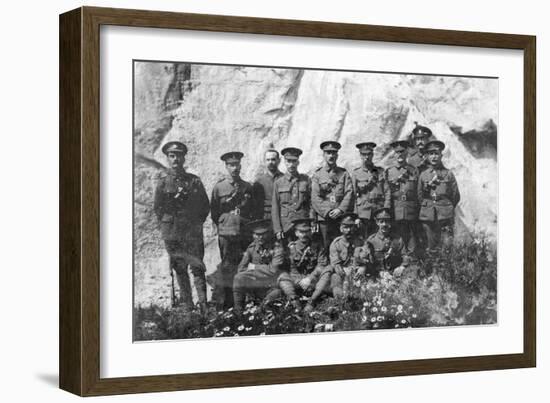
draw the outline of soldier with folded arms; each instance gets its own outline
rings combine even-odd
[[[176,274],[180,292],[180,298],[187,308],[192,307],[192,293],[188,271],[190,267],[201,310],[205,310],[207,301],[205,273],[206,269],[203,261],[204,253],[203,224],[210,210],[208,198],[200,178],[185,171],[183,166],[187,152],[186,144],[176,141],[166,143],[161,149],[169,161],[170,167],[166,172],[161,173],[155,190],[153,210],[159,221],[161,233],[169,258],[171,275],[173,270]]]
[[[220,272],[217,277],[214,292],[218,309],[227,309],[233,306],[233,280],[243,252],[247,247],[250,241],[249,234],[246,229],[246,224],[252,220],[254,213],[254,204],[252,194],[252,185],[240,177],[242,153],[237,151],[233,151],[223,154],[220,158],[224,161],[227,172],[227,176],[219,180],[215,185],[212,191],[211,206],[211,216],[217,232],[221,261],[219,268]]]
[[[420,173],[417,189],[417,196],[420,203],[419,219],[421,222],[427,237],[428,249],[432,251],[442,245],[448,246],[453,243],[455,210],[460,200],[460,194],[457,182],[453,173],[442,164],[442,152],[446,145],[440,141],[431,141],[426,146],[427,159],[430,166]]]
[[[374,149],[377,145],[372,142],[363,142],[356,145],[360,153],[362,164],[352,171],[352,177],[355,194],[355,212],[361,221],[361,236],[365,239],[370,235],[376,231],[376,226],[374,221],[373,212],[378,209],[384,207],[389,207],[391,202],[391,196],[389,188],[386,183],[383,168],[373,165],[373,159]]]

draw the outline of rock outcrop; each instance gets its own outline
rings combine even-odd
[[[134,133],[135,155],[135,305],[169,304],[170,281],[167,259],[152,209],[154,177],[166,163],[160,148],[168,140],[182,140],[190,148],[185,162],[187,170],[200,176],[208,192],[224,173],[224,167],[219,157],[224,151],[237,150],[244,152],[242,175],[245,180],[252,180],[261,167],[263,151],[271,147],[297,146],[304,150],[299,170],[310,174],[322,162],[319,142],[330,139],[338,140],[343,145],[339,158],[340,164],[350,169],[360,163],[355,144],[366,140],[376,142],[375,163],[387,167],[391,162],[388,144],[398,139],[407,139],[416,122],[430,127],[437,138],[447,143],[443,158],[444,164],[455,172],[462,196],[457,216],[457,234],[463,237],[482,232],[494,238],[497,232],[497,169],[498,81],[494,79],[306,70],[160,63],[135,63],[135,111]],[[205,262],[210,272],[220,260],[216,242],[209,218],[204,227],[206,250]]]

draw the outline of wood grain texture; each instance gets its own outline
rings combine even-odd
[[[307,382],[407,375],[531,367],[536,363],[536,332],[535,311],[536,179],[535,125],[536,101],[535,40],[533,36],[318,22],[162,12],[84,7],[61,15],[60,24],[60,387],[73,393],[84,396],[270,384]],[[511,49],[522,49],[524,53],[524,338],[524,353],[517,354],[387,362],[286,368],[121,378],[100,378],[100,263],[100,174],[99,97],[99,29],[101,25],[114,25],[328,38]]]
[[[81,395],[82,358],[81,354],[83,347],[81,340],[82,331],[81,298],[81,284],[82,274],[80,262],[81,254],[81,227],[80,223],[81,209],[80,201],[81,195],[81,169],[80,165],[81,153],[81,58],[81,10],[78,9],[60,16],[59,59],[60,64],[59,79],[59,128],[60,132],[59,145],[59,177],[60,183],[59,226],[60,230],[59,245],[59,260],[60,264],[59,283],[59,323],[60,329],[59,352],[60,388]]]
[[[535,37],[530,37],[526,42],[524,50],[524,356],[531,366],[536,366],[536,41]]]

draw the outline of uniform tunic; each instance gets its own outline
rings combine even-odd
[[[211,216],[213,221],[218,227],[218,234],[222,236],[237,236],[241,235],[241,227],[253,218],[253,198],[252,185],[240,178],[236,179],[227,177],[222,179],[216,183],[212,191],[211,206]]]
[[[367,268],[369,272],[376,274],[381,271],[392,271],[399,266],[404,264],[408,264],[409,259],[405,244],[400,236],[392,233],[385,235],[380,231],[367,238],[366,247],[371,256],[369,264],[367,263]],[[366,263],[365,261],[360,261],[356,262],[361,265]],[[362,253],[358,253],[358,258]]]
[[[209,212],[209,203],[207,195],[201,180],[195,175],[188,173],[183,170],[177,171],[171,169],[166,172],[159,175],[159,178],[155,192],[154,201],[154,211],[160,223],[161,234],[164,240],[182,241],[181,240],[198,242],[202,243],[202,226]]]
[[[272,174],[272,173],[268,171],[257,176],[253,184],[253,198],[256,205],[254,214],[257,219],[271,219],[272,211],[273,189],[274,182],[284,174],[278,170]]]
[[[308,176],[303,174],[291,175],[287,173],[275,180],[273,188],[272,215],[273,229],[275,233],[282,232],[287,232],[292,226],[292,221],[296,219],[310,218],[312,214],[311,207],[311,181]]]
[[[450,219],[454,219],[454,210],[460,200],[460,195],[457,183],[454,174],[442,165],[436,168],[430,167],[424,170],[420,175],[417,188],[417,197],[420,202],[420,208],[419,219],[422,221],[433,221]]]
[[[305,242],[299,240],[290,243],[288,247],[289,261],[289,273],[290,277],[294,283],[297,283],[304,278],[309,276],[313,283],[329,264],[328,258],[324,247],[320,241],[313,241]]]
[[[418,216],[418,202],[417,195],[418,171],[413,165],[406,164],[403,166],[395,166],[391,167],[386,170],[386,180],[390,191],[394,220],[417,220]]]
[[[352,171],[353,185],[355,192],[355,213],[362,219],[373,220],[373,212],[384,207],[390,207],[390,192],[385,180],[383,168],[374,166],[369,167],[359,166]]]
[[[344,212],[351,212],[353,207],[353,190],[351,178],[348,172],[343,168],[336,166],[331,168],[327,165],[316,169],[312,177],[312,194],[311,198],[312,206],[316,214],[319,221],[324,221],[328,219],[327,214],[332,210],[337,208]]]

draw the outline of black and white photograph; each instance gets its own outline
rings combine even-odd
[[[192,63],[184,61],[133,60],[133,168],[133,241],[133,341],[141,341],[376,330],[396,331],[414,328],[497,324],[498,148],[499,78],[416,72],[353,71],[301,68],[297,66],[253,66]]]

